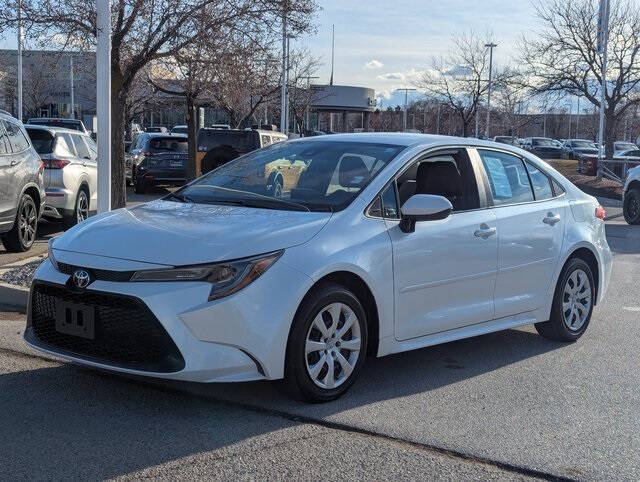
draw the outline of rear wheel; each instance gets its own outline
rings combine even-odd
[[[64,218],[63,222],[65,229],[69,229],[79,223],[87,219],[89,215],[89,197],[87,193],[85,188],[81,188],[77,194],[75,206],[74,211],[70,216]]]
[[[302,304],[294,321],[288,343],[285,370],[285,380],[286,388],[294,397],[313,402],[324,402],[336,399],[346,392],[355,381],[364,363],[367,344],[367,330],[366,313],[357,297],[342,285],[327,284],[311,293]]]
[[[636,225],[640,224],[640,188],[632,188],[627,191],[624,197],[624,204],[623,209],[624,217],[627,223],[631,225]]]
[[[14,252],[21,252],[29,250],[34,243],[36,238],[38,219],[38,211],[35,203],[32,197],[28,194],[24,194],[21,198],[19,203],[15,221],[11,230],[2,236],[2,241],[7,251]]]
[[[588,264],[580,258],[572,258],[567,263],[560,277],[555,291],[551,314],[549,321],[535,324],[536,329],[543,337],[554,340],[570,342],[579,339],[586,330],[590,321],[595,300],[595,287],[593,274]]]

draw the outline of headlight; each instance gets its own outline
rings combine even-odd
[[[283,251],[277,252],[230,262],[226,262],[207,265],[201,265],[149,270],[135,272],[130,281],[207,281],[213,285],[209,297],[209,301],[228,296],[244,288],[259,277],[282,255]]]
[[[59,270],[57,262],[53,253],[53,243],[56,238],[50,238],[48,242],[48,259],[49,259],[56,270]]]

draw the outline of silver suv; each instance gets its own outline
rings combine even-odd
[[[89,135],[70,129],[26,124],[26,130],[36,150],[44,162],[44,183],[47,196],[43,214],[47,218],[62,220],[67,229],[84,220],[97,208],[97,146]]]
[[[9,251],[17,252],[29,250],[36,239],[37,227],[45,196],[43,177],[43,165],[24,130],[22,123],[4,111],[0,111],[0,237],[5,247]]]

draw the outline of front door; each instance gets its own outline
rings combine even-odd
[[[409,168],[397,178],[401,204],[412,194],[433,194],[448,197],[455,209],[447,219],[417,222],[413,233],[404,233],[395,222],[389,229],[393,249],[395,292],[395,330],[397,340],[405,340],[445,331],[494,319],[493,295],[497,268],[497,236],[495,215],[491,209],[485,209],[484,191],[479,193],[476,175],[466,149],[435,155],[419,160],[417,169]]]

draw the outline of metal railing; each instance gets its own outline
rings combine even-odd
[[[622,160],[599,160],[603,177],[624,185],[629,169],[640,166],[640,161]]]

